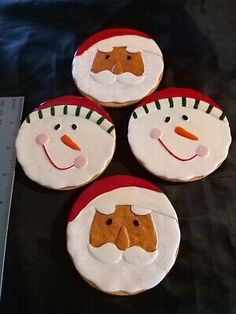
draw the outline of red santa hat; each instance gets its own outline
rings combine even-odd
[[[145,115],[162,109],[167,107],[174,108],[180,105],[183,107],[185,107],[202,110],[207,114],[210,114],[215,117],[223,121],[227,120],[219,104],[218,104],[209,97],[197,91],[192,89],[182,88],[169,88],[156,92],[143,99],[136,107],[132,114],[132,119],[137,119]]]
[[[112,51],[113,47],[127,47],[132,53],[136,50],[141,51],[147,51],[162,56],[161,51],[158,46],[152,38],[148,35],[142,32],[135,30],[127,28],[115,28],[111,29],[108,29],[97,33],[90,37],[81,45],[79,47],[75,53],[75,57],[81,55],[91,48],[95,48],[100,51],[107,52]]]
[[[94,102],[88,99],[83,97],[69,96],[65,96],[53,99],[52,99],[42,103],[26,118],[26,122],[29,123],[33,122],[35,120],[42,119],[46,117],[54,116],[71,115],[93,121],[95,123],[99,126],[106,130],[106,132],[114,136],[115,136],[115,130],[114,125],[111,118],[107,112],[101,106]]]
[[[68,220],[70,222],[72,222],[87,205],[94,199],[102,194],[121,188],[126,187],[137,187],[150,190],[156,192],[161,193],[164,195],[162,191],[158,187],[147,181],[137,177],[121,175],[116,175],[118,176],[113,176],[102,179],[94,183],[81,194],[73,206]]]

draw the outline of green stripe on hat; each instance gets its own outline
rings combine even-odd
[[[134,110],[133,114],[133,118],[136,119],[138,118],[137,114]]]
[[[80,114],[81,107],[79,106],[78,105],[75,111],[75,115],[77,116],[81,115]]]
[[[89,110],[89,112],[87,113],[85,118],[87,119],[91,119],[90,118],[93,112],[93,110]]]
[[[172,108],[174,107],[173,99],[172,98],[168,98],[169,104],[171,109]]]
[[[55,107],[50,107],[50,112],[52,116],[55,116]]]
[[[159,111],[161,108],[159,100],[158,100],[156,101],[155,102],[156,107]]]
[[[66,104],[63,109],[63,114],[66,115],[68,111],[68,106]]]
[[[41,110],[38,110],[38,115],[39,119],[42,119],[43,118],[43,114]]]
[[[212,111],[213,107],[212,105],[209,105],[207,110],[206,111],[207,115],[208,114]]]
[[[103,122],[105,118],[103,116],[101,117],[97,120],[97,124],[99,125]]]
[[[146,104],[145,106],[144,104],[143,108],[146,114],[150,113],[149,112],[149,110]]]
[[[219,118],[220,120],[224,120],[225,116],[226,116],[225,113],[222,112],[221,116]]]
[[[193,107],[194,109],[198,109],[198,108],[200,101],[201,100],[195,99],[195,102]]]
[[[182,97],[182,106],[185,107],[186,107],[186,97]]]
[[[107,134],[108,132],[109,134],[114,130],[114,126],[113,125],[107,130]]]
[[[29,114],[26,118],[26,122],[29,123],[30,123],[30,118]]]

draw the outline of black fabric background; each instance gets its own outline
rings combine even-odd
[[[84,188],[72,191],[61,192],[48,190],[30,181],[24,174],[21,167],[17,165],[9,232],[1,309],[1,313],[45,314],[50,313],[149,313],[176,313],[185,314],[198,313],[205,314],[236,313],[236,250],[235,143],[231,145],[229,157],[217,171],[205,179],[193,183],[183,184],[168,183],[152,175],[140,167],[130,151],[126,137],[128,119],[133,108],[108,110],[114,120],[117,130],[117,148],[112,162],[102,177],[117,174],[129,174],[142,177],[160,186],[174,205],[178,214],[182,236],[180,250],[175,266],[160,285],[139,295],[130,297],[117,297],[104,294],[92,288],[82,280],[74,268],[66,251],[66,239],[65,234],[68,214],[73,203]],[[234,137],[236,129],[236,35],[236,2],[232,0],[208,0],[204,1],[178,0],[121,0],[117,1],[71,0],[40,1],[32,0],[0,0],[0,96],[9,96],[20,95],[25,96],[24,118],[39,104],[46,99],[71,94],[78,95],[71,76],[71,64],[75,48],[92,34],[100,30],[111,27],[131,27],[148,33],[157,41],[163,52],[165,64],[164,76],[159,89],[169,86],[190,87],[206,93],[222,105],[229,119]]]

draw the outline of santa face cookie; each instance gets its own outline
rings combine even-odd
[[[84,42],[77,50],[74,57],[72,69],[72,74],[75,82],[79,90],[86,96],[95,100],[105,106],[120,107],[135,103],[149,94],[159,85],[162,75],[164,67],[162,53],[156,43],[147,35],[135,30],[122,28],[120,29],[110,29],[97,33]]]
[[[179,181],[190,181],[199,179],[208,175],[218,168],[227,156],[231,138],[229,124],[227,119],[221,108],[210,98],[196,91],[190,89],[170,88],[165,90],[155,93],[146,99],[135,109],[130,118],[128,130],[128,138],[131,149],[136,157],[145,168],[154,174],[168,180]]]
[[[173,207],[165,195],[153,184],[138,178],[127,176],[116,176],[106,178],[96,182],[80,195],[71,212],[67,229],[67,247],[76,268],[82,277],[94,287],[107,293],[121,295],[135,294],[151,288],[158,284],[167,274],[175,262],[180,242],[180,234],[177,216]]]
[[[72,96],[65,96],[48,101],[44,103],[27,117],[21,126],[16,141],[16,146],[17,158],[27,176],[36,182],[44,186],[55,189],[69,189],[78,187],[83,185],[94,179],[106,169],[113,155],[115,147],[115,131],[114,126],[109,116],[103,108],[85,98]]]

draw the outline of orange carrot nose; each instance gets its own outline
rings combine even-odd
[[[195,135],[189,132],[183,128],[179,126],[178,125],[175,129],[175,133],[176,133],[181,136],[187,138],[191,140],[198,140],[199,138]]]
[[[75,150],[76,150],[80,151],[81,149],[68,135],[64,135],[61,137],[61,141],[66,145]]]

